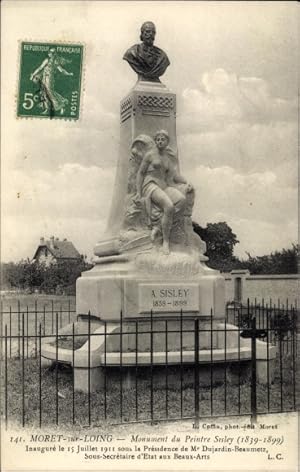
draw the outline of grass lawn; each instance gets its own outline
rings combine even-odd
[[[73,375],[71,369],[63,366],[53,370],[43,367],[40,374],[39,358],[34,358],[38,352],[38,338],[25,339],[24,345],[25,361],[14,357],[22,352],[22,341],[15,339],[8,346],[7,372],[2,359],[1,374],[1,410],[3,415],[7,407],[8,422],[21,424],[24,418],[25,425],[39,426],[40,414],[43,425],[55,425],[57,421],[60,426],[75,425],[89,426],[89,412],[91,425],[101,425],[138,420],[142,421],[151,419],[151,401],[150,372],[142,368],[138,369],[137,383],[131,389],[125,389],[120,380],[120,369],[106,369],[106,390],[102,389],[90,395],[73,391]],[[55,333],[56,312],[58,314],[59,328],[75,320],[75,297],[44,295],[22,295],[8,294],[2,297],[3,312],[9,312],[9,306],[13,314],[3,313],[2,326],[6,324],[8,335],[22,334],[22,313],[24,313],[24,334],[37,335],[41,323],[42,335]],[[153,407],[153,419],[165,418],[192,417],[195,411],[195,400],[193,384],[193,375],[189,375],[184,366],[183,371],[183,384],[182,395],[180,389],[180,369],[175,372],[171,383],[172,369],[167,367],[162,376],[154,368],[152,401]],[[268,387],[257,384],[257,400],[258,412],[269,412],[292,411],[300,406],[299,374],[297,370],[296,389],[293,388],[293,360],[290,355],[291,350],[283,348],[282,377],[281,379],[279,359],[277,360],[274,383]],[[250,414],[251,396],[249,379],[240,386],[229,383],[215,383],[211,389],[201,386],[200,390],[199,407],[200,416],[216,416]],[[6,373],[8,382],[6,392],[3,380]],[[299,366],[300,354],[299,347],[297,361]],[[123,368],[122,377],[127,372]]]
[[[42,368],[40,378],[39,359],[25,359],[23,376],[23,362],[18,359],[8,359],[7,368],[7,414],[9,424],[22,424],[23,418],[26,426],[38,427],[41,413],[42,425],[47,426],[58,424],[62,426],[89,426],[89,410],[90,412],[90,425],[104,425],[138,420],[143,421],[151,419],[151,404],[150,371],[142,368],[138,368],[138,377],[132,388],[126,390],[119,379],[124,378],[126,370],[117,368],[107,370],[106,379],[106,390],[102,389],[89,395],[79,392],[73,392],[73,377],[71,368],[61,365],[57,369]],[[193,377],[184,367],[182,397],[180,391],[180,368],[167,368],[161,376],[154,368],[153,379],[153,419],[167,418],[194,417],[195,403]],[[250,415],[251,392],[249,379],[239,386],[233,384],[221,382],[210,388],[200,386],[199,411],[201,416]],[[298,377],[295,392],[292,383],[292,360],[290,356],[285,356],[283,366],[281,387],[279,360],[276,365],[274,382],[269,389],[264,385],[257,384],[257,407],[259,413],[287,411],[292,411],[300,406]],[[5,397],[4,382],[1,381],[2,415],[5,411]],[[5,373],[2,368],[2,380]],[[24,386],[24,403],[23,400],[23,384]],[[168,374],[168,390],[166,387]]]

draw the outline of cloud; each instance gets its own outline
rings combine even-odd
[[[297,124],[290,122],[277,122],[269,124],[260,124],[235,123],[226,126],[221,130],[214,130],[196,133],[184,133],[180,135],[178,140],[181,164],[183,168],[189,169],[201,165],[206,165],[212,167],[230,166],[243,174],[266,171],[271,168],[280,178],[277,185],[297,187]]]
[[[48,237],[53,234],[58,237],[62,238],[66,237],[76,243],[81,252],[91,255],[92,248],[105,230],[112,194],[115,170],[114,168],[104,169],[94,166],[86,167],[76,164],[69,164],[60,165],[57,171],[36,170],[30,175],[25,171],[17,170],[11,173],[11,180],[5,183],[3,188],[2,215],[5,222],[3,229],[5,236],[2,240],[2,253],[5,260],[24,257],[31,257],[32,251],[37,243],[40,236]],[[21,233],[22,244],[19,243],[20,237]]]
[[[92,219],[103,218],[107,215],[107,204],[108,194],[111,198],[111,191],[114,179],[114,169],[104,169],[95,166],[84,167],[77,163],[60,165],[57,171],[51,172],[44,170],[36,170],[30,176],[26,171],[18,170],[11,173],[11,179],[9,183],[4,184],[4,212],[17,217],[21,214],[26,215],[30,218],[41,217],[63,217],[67,219],[71,217],[88,217]]]
[[[85,106],[81,122],[61,122],[57,120],[47,120],[47,125],[41,120],[36,120],[33,127],[31,119],[18,122],[17,139],[18,145],[7,154],[6,159],[12,167],[24,168],[24,159],[27,159],[27,164],[32,169],[56,170],[59,166],[69,162],[75,162],[83,166],[101,165],[101,167],[111,167],[116,164],[118,155],[119,133],[118,120],[116,115],[106,110],[98,103],[96,108],[91,97],[85,97]]]
[[[229,73],[223,69],[217,69],[212,71],[203,73],[198,88],[187,88],[183,90],[182,96],[180,104],[182,108],[180,115],[180,124],[183,130],[195,133],[213,129],[213,130],[222,129],[232,123],[238,122],[259,123],[296,120],[297,116],[297,98],[286,99],[275,97],[271,95],[269,86],[265,79],[254,77],[239,77],[234,73]]]
[[[293,242],[297,242],[297,216],[295,210],[297,206],[297,189],[289,187],[283,188],[278,186],[278,178],[272,170],[259,173],[251,173],[247,175],[240,174],[234,169],[227,166],[216,168],[212,168],[204,166],[199,166],[192,171],[187,172],[186,176],[196,189],[196,201],[193,216],[194,220],[203,226],[210,222],[226,221],[236,233],[240,243],[237,249],[237,254],[245,255],[245,251],[249,251],[254,255],[262,255],[276,249],[289,246]]]
[[[295,214],[294,209],[297,203],[297,189],[288,187],[278,190],[278,178],[275,173],[271,170],[260,173],[252,173],[245,175],[239,173],[230,167],[226,167],[212,168],[204,166],[199,166],[186,175],[198,190],[196,200],[195,213],[204,214],[207,221],[214,222],[213,217],[218,211],[224,214],[234,214],[236,217],[245,219],[269,222],[276,222],[287,223],[295,218]]]
[[[184,90],[179,102],[178,133],[179,156],[182,172],[195,187],[197,195],[193,219],[204,226],[207,222],[228,221],[241,242],[237,250],[242,255],[249,250],[253,255],[266,253],[285,246],[296,240],[297,176],[297,129],[294,100],[274,97],[266,80],[255,77],[242,77],[220,68],[213,71],[204,72],[197,86]],[[3,183],[3,213],[6,223],[6,237],[1,249],[4,259],[30,256],[39,237],[52,235],[71,239],[81,252],[91,255],[93,246],[100,238],[106,226],[118,154],[119,134],[118,106],[109,107],[109,99],[98,100],[96,68],[92,65],[88,72],[89,87],[83,99],[84,108],[81,120],[76,123],[55,121],[35,121],[27,120],[14,123],[17,139],[7,142],[4,168],[10,172]],[[24,227],[21,246],[16,227]]]
[[[235,249],[235,254],[242,259],[247,259],[247,253],[249,253],[253,256],[262,256],[285,248],[286,249],[292,246],[292,244],[297,242],[297,237],[298,227],[297,220],[295,217],[290,221],[265,222],[257,219],[250,220],[234,218],[229,222],[233,230],[238,236],[238,239],[243,243],[237,245]]]
[[[48,238],[52,235],[61,239],[66,238],[72,242],[81,254],[86,254],[90,260],[93,255],[93,248],[105,230],[106,222],[104,219],[77,218],[71,217],[67,219],[64,217],[56,217],[52,215],[48,215],[43,218],[31,219],[32,224],[28,224],[28,215],[19,215],[17,219],[13,216],[7,216],[5,219],[5,224],[2,229],[3,233],[1,250],[2,254],[2,261],[17,261],[23,258],[32,258],[42,236]]]
[[[87,167],[71,163],[60,166],[56,172],[37,170],[30,176],[25,172],[18,170],[13,173],[10,182],[4,183],[3,194],[3,213],[5,238],[2,239],[2,252],[4,260],[19,259],[23,257],[31,257],[41,236],[48,237],[53,234],[58,237],[72,240],[80,252],[91,256],[93,247],[105,231],[112,195],[115,169],[103,169],[95,166]],[[293,209],[297,201],[297,190],[289,187],[274,191],[278,186],[278,178],[272,170],[244,175],[229,166],[215,168],[201,165],[184,173],[187,178],[196,187],[196,201],[193,216],[194,220],[203,225],[209,222],[227,221],[242,243],[237,248],[236,253],[245,256],[245,250],[255,254],[262,254],[277,248],[286,247],[297,238],[297,223]]]
[[[225,221],[230,225],[240,241],[235,254],[244,257],[248,250],[252,255],[261,255],[286,247],[297,241],[297,203],[298,199],[297,160],[297,100],[292,98],[288,99],[272,96],[269,85],[265,80],[255,77],[239,77],[222,69],[203,73],[197,88],[188,88],[183,91],[181,103],[182,112],[179,118],[179,146],[182,171],[196,189],[196,201],[193,216],[195,221],[204,226],[209,222]]]

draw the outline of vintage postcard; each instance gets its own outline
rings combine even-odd
[[[298,2],[123,1],[5,0],[1,3],[2,17],[1,98],[2,102],[1,177],[1,463],[3,472],[140,470],[159,471],[265,471],[296,472],[298,464],[299,358],[300,349],[298,203]]]

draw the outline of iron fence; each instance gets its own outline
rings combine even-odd
[[[60,328],[76,320],[76,310],[72,299],[68,299],[63,303],[59,303],[52,300],[47,303],[39,303],[35,299],[31,305],[23,305],[19,299],[14,305],[9,305],[1,303],[1,323],[0,327],[2,336],[6,325],[9,341],[9,357],[20,355],[21,343],[23,328],[26,339],[26,351],[28,355],[28,346],[30,336],[35,342],[35,352],[37,356],[37,341],[39,325],[41,325],[42,333],[45,336],[55,333],[55,327],[56,317],[58,317]],[[22,324],[22,318],[24,315],[24,327]]]
[[[256,414],[295,411],[299,406],[299,387],[296,310],[292,307],[280,308],[280,312],[248,303],[246,307],[227,308],[225,321],[216,323],[212,312],[206,316],[188,316],[182,313],[163,318],[151,313],[147,318],[129,319],[121,313],[119,326],[112,332],[110,323],[102,322],[102,332],[94,331],[95,319],[87,314],[85,321],[85,329],[78,333],[74,321],[69,326],[69,332],[61,334],[61,313],[50,310],[51,329],[46,330],[47,324],[43,323],[44,311],[33,310],[33,333],[27,326],[27,311],[18,313],[20,317],[19,329],[14,333],[6,322],[2,336],[2,411],[6,426],[11,422],[42,427],[47,424],[79,424],[85,426],[139,422],[152,422],[190,419],[197,426],[201,418],[248,415],[255,419]],[[75,372],[77,350],[85,344],[87,356],[85,392],[77,390],[78,379],[83,372]],[[42,354],[42,344],[51,337],[55,355],[48,364]],[[263,373],[258,372],[257,337],[262,342],[265,350]],[[101,339],[100,360],[96,368],[93,362],[94,355],[92,345],[97,337]],[[68,349],[71,353],[70,361],[60,360],[61,349]],[[72,320],[73,310],[67,310],[67,321]],[[248,348],[244,346],[245,338],[249,338]],[[95,388],[95,378],[102,380]],[[15,344],[19,347],[15,350],[11,348]],[[38,314],[43,315],[36,323]],[[259,375],[265,378],[260,382]]]
[[[279,345],[279,338],[281,342],[280,345],[284,352],[288,353],[292,351],[293,338],[294,332],[300,332],[300,314],[297,308],[297,302],[293,305],[287,301],[283,304],[279,299],[276,303],[271,300],[267,302],[264,300],[257,302],[257,300],[251,301],[249,299],[244,303],[228,302],[226,306],[226,316],[227,322],[231,323],[241,328],[248,328],[251,326],[253,315],[256,319],[256,324],[258,329],[268,329],[269,332],[270,342]]]

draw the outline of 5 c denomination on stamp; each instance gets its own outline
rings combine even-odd
[[[22,117],[32,117],[55,118],[72,119],[76,120],[79,118],[80,106],[82,74],[83,50],[83,45],[77,44],[55,43],[21,42],[21,48],[20,69],[18,95],[17,112],[17,116]]]

